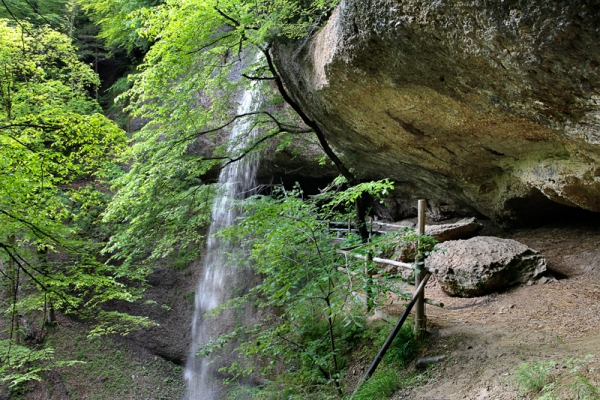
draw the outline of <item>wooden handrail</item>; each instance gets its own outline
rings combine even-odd
[[[379,263],[387,264],[399,267],[410,270],[414,270],[416,266],[412,263],[401,262],[389,259],[385,259],[377,257],[372,257],[372,261]],[[355,257],[361,259],[366,260],[366,256],[360,254],[352,253],[348,250],[340,249],[339,248],[338,253]],[[424,267],[422,268],[433,274],[438,273],[437,269],[426,268]]]

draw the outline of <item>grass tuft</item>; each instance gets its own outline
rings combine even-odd
[[[538,361],[524,364],[518,367],[513,377],[514,381],[522,393],[531,392],[540,393],[552,380],[551,370],[556,364],[555,362],[549,361],[542,362]]]
[[[362,400],[385,399],[392,395],[401,385],[402,381],[395,370],[390,368],[386,368],[376,372],[361,388],[354,398],[356,400]]]
[[[571,386],[571,389],[576,400],[600,400],[600,394],[597,388],[596,388],[589,382],[588,378],[579,373],[575,373],[573,382]]]

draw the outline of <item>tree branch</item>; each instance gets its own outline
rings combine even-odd
[[[280,93],[284,99],[300,117],[306,125],[312,128],[324,152],[334,164],[338,170],[346,179],[350,186],[356,186],[359,182],[355,175],[347,168],[329,145],[322,130],[316,121],[313,121],[303,110],[298,103],[293,100],[285,88],[283,81],[274,64],[270,53],[271,45],[269,44],[265,49],[258,47],[265,56],[270,72],[274,76],[277,87]],[[357,226],[363,242],[367,242],[369,235],[365,221],[366,217],[366,213],[363,196],[360,196],[354,201]]]
[[[248,79],[251,80],[259,81],[270,80],[274,80],[277,78],[273,77],[259,77],[251,76],[246,74],[242,74],[243,77]]]
[[[28,123],[12,123],[14,124],[9,124],[0,126],[0,130],[7,129],[15,127],[19,127],[43,129],[57,130],[61,128],[60,126],[56,125],[33,124]]]
[[[233,27],[240,27],[241,25],[238,21],[226,14],[220,9],[219,10],[218,5],[214,7],[215,11],[219,14],[224,18],[229,21],[233,24]]]
[[[209,43],[199,48],[199,49],[188,51],[187,54],[191,54],[201,52],[212,46],[216,44],[222,40],[232,36],[234,35],[231,33],[228,34],[223,36],[222,36],[212,42]]]
[[[3,214],[11,218],[24,224],[32,229],[32,231],[36,233],[36,236],[40,237],[42,236],[48,238],[52,241],[57,244],[60,244],[60,241],[48,233],[43,230],[39,228],[34,224],[30,222],[18,217],[11,214],[3,210],[0,210],[0,214]]]
[[[277,71],[270,54],[270,44],[267,48],[263,49],[261,47],[261,51],[265,56],[269,69],[275,80],[278,90],[284,99],[300,117],[304,123],[312,129],[316,135],[322,148],[326,154],[332,161],[351,186],[357,185],[358,181],[354,175],[343,163],[335,153],[326,140],[323,132],[317,123],[308,117],[299,104],[294,101],[288,93],[284,86],[283,81]]]

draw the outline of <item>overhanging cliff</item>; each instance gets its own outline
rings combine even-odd
[[[276,62],[289,90],[310,116],[319,122],[329,139],[364,178],[392,178],[402,191],[413,196],[425,196],[437,202],[471,207],[501,223],[550,211],[558,204],[600,212],[600,6],[581,0],[565,2],[499,0],[433,1],[342,0],[325,27],[308,40],[278,46],[275,52]]]

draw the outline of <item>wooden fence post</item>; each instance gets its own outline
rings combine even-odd
[[[424,303],[425,296],[423,292],[423,296],[418,297],[415,307],[415,320],[414,331],[416,338],[420,340],[424,338],[426,327],[425,302]],[[426,200],[418,200],[418,221],[417,232],[420,236],[425,234],[425,220]],[[418,287],[425,274],[424,266],[418,264],[424,262],[423,255],[419,252],[416,257],[415,282],[415,287]]]

